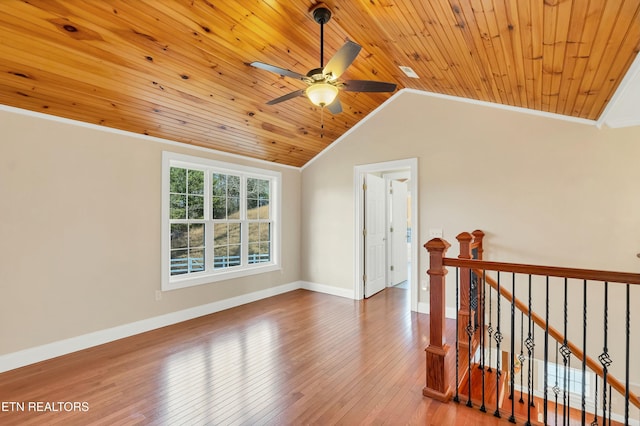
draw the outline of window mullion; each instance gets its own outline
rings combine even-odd
[[[247,179],[246,175],[242,174],[241,176],[240,195],[240,216],[241,238],[241,263],[242,267],[246,267],[248,264],[248,233],[247,212],[246,191]]]
[[[213,230],[212,212],[211,210],[212,202],[211,198],[212,188],[211,178],[212,170],[210,168],[205,169],[204,186],[204,199],[205,239],[205,272],[213,272],[213,257],[214,253],[213,248],[214,237]]]

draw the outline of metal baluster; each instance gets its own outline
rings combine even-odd
[[[469,270],[469,299],[468,303],[469,305],[468,312],[469,318],[466,330],[468,337],[468,379],[468,399],[466,405],[468,407],[472,407],[472,383],[471,379],[472,371],[471,363],[472,359],[472,337],[475,331],[475,329],[472,323],[472,288],[472,272],[470,267]]]
[[[591,426],[597,426],[598,424],[598,410],[597,406],[598,398],[598,377],[599,377],[596,373],[595,378],[595,385],[594,406],[594,418],[591,424]]]
[[[485,327],[486,313],[485,309],[486,287],[486,270],[483,270],[482,281],[483,290],[481,298],[482,298],[481,305],[482,303],[482,315],[480,316],[481,322],[480,345],[481,343],[481,364],[482,390],[482,400],[480,408],[480,412],[486,412],[485,401]]]
[[[555,369],[555,385],[552,389],[555,395],[555,425],[558,425],[558,395],[560,390],[558,384],[558,355],[559,351],[558,347],[558,343],[556,340],[556,346]]]
[[[459,268],[456,268],[456,286],[455,300],[456,320],[456,324],[455,333],[456,337],[455,344],[455,363],[456,361],[455,370],[455,378],[456,376],[455,385],[455,395],[453,401],[457,403],[459,402],[459,339],[459,335],[458,331],[459,323],[458,313],[459,299]]]
[[[499,395],[500,393],[499,384],[501,372],[500,369],[500,343],[502,340],[502,335],[500,329],[500,304],[501,299],[500,292],[500,273],[498,270],[497,275],[497,326],[494,338],[496,342],[496,347],[497,351],[496,360],[496,409],[493,416],[500,418],[501,416],[499,409],[498,403],[500,399]]]
[[[625,379],[625,424],[629,424],[629,401],[630,387],[629,389],[630,381],[629,375],[630,367],[630,300],[630,285],[626,283],[626,322],[625,326],[626,332],[626,338]]]
[[[611,426],[611,417],[612,399],[612,392],[611,385],[609,385],[609,412],[608,425]]]
[[[571,351],[568,347],[567,343],[568,323],[568,280],[566,277],[564,280],[564,334],[563,343],[560,349],[563,359],[564,372],[563,379],[563,424],[569,424],[570,412],[569,390],[570,382],[570,359]]]
[[[582,372],[582,395],[581,406],[582,410],[581,417],[581,423],[583,426],[586,422],[586,376],[587,332],[587,280],[583,280],[583,349]]]
[[[524,340],[524,332],[523,334],[524,326],[524,313],[525,312],[521,311],[521,323],[520,332],[521,330],[520,339],[520,353],[518,357],[518,360],[520,364],[520,396],[519,403],[524,403],[523,394],[523,387],[524,389],[523,381],[524,363],[525,359],[523,350]]]
[[[608,368],[612,362],[608,352],[607,342],[608,340],[608,282],[604,282],[604,287],[604,341],[603,352],[598,358],[603,367],[603,412],[602,410],[603,423],[606,424],[607,402],[607,380]]]
[[[545,324],[544,347],[544,390],[543,411],[543,415],[544,425],[548,424],[548,357],[548,353],[549,321],[549,278],[547,275],[546,280],[546,295],[545,318]]]
[[[511,336],[510,349],[510,390],[511,410],[511,414],[508,420],[512,423],[515,423],[515,405],[514,388],[515,382],[514,378],[515,374],[515,300],[516,296],[515,273],[512,273],[512,289],[511,312]]]
[[[492,326],[492,300],[491,293],[492,287],[489,287],[489,323],[487,329],[488,336],[489,340],[489,357],[488,370],[486,370],[490,373],[492,372],[491,361],[491,354],[492,356],[491,345],[493,332],[494,330]]]
[[[532,359],[532,355],[534,347],[534,342],[532,334],[532,319],[531,315],[532,303],[532,295],[531,291],[532,283],[532,276],[529,274],[528,287],[528,335],[526,341],[528,360],[528,400],[527,398],[528,403],[527,418],[526,426],[531,426],[531,407],[535,407],[533,400],[532,392],[533,380],[533,373],[532,368],[533,364]]]

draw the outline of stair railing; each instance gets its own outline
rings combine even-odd
[[[640,408],[640,399],[630,389],[630,315],[631,287],[640,284],[640,274],[590,270],[486,261],[482,260],[482,231],[457,235],[461,250],[457,259],[445,257],[449,244],[443,239],[434,239],[425,244],[430,256],[430,343],[426,350],[426,385],[422,394],[443,401],[460,401],[459,388],[466,382],[468,407],[477,406],[485,412],[485,373],[496,379],[494,415],[499,418],[504,411],[501,401],[504,391],[501,387],[502,362],[508,379],[510,404],[509,421],[516,422],[516,375],[520,372],[520,404],[524,404],[524,389],[527,389],[526,424],[531,424],[534,401],[542,399],[544,424],[552,423],[551,414],[555,414],[555,425],[561,409],[563,425],[568,423],[573,411],[577,409],[584,425],[588,409],[585,392],[587,368],[596,374],[596,394],[599,379],[601,379],[601,399],[596,395],[593,409],[594,423],[597,424],[599,413],[604,421],[612,419],[612,391],[624,397],[624,422],[629,425],[630,405]],[[615,378],[611,373],[612,358],[609,334],[609,316],[620,311],[617,306],[611,310],[609,298],[614,286],[623,288],[625,342],[620,343],[624,348],[615,352],[623,352],[625,382]],[[596,287],[602,287],[603,297],[601,305],[603,330],[602,351],[594,358],[587,355],[588,325],[587,301],[589,292],[599,291]],[[456,268],[456,324],[455,343],[452,351],[445,338],[445,292],[447,267]],[[582,298],[582,347],[568,340],[567,323],[576,319],[568,317],[569,287],[575,297],[571,300],[579,302]],[[544,391],[542,398],[534,396],[535,326],[543,331]],[[580,407],[571,407],[571,361],[573,357],[580,363],[582,374]],[[563,299],[564,334],[550,325],[549,316],[550,297]],[[472,356],[479,359],[481,396],[474,401],[472,394]],[[532,306],[532,287],[542,285],[545,299],[543,316],[536,313]],[[561,355],[562,365],[555,364],[554,383],[548,383],[551,349],[550,338],[556,341],[556,361]],[[560,291],[550,288],[550,279],[561,279]],[[523,286],[528,297],[527,303],[515,297],[516,289],[520,295]],[[449,371],[453,355],[455,358],[455,380]],[[492,374],[491,354],[495,350],[495,370]],[[506,349],[500,346],[505,337],[510,341]],[[555,402],[549,400],[549,387],[555,396]],[[504,316],[508,317],[508,326],[501,324]],[[527,379],[525,384],[523,374],[526,364]],[[519,312],[520,324],[518,328],[516,308]],[[488,349],[489,363],[485,358]],[[557,383],[559,376],[563,383]]]

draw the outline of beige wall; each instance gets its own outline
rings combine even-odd
[[[640,250],[640,200],[636,186],[640,179],[640,128],[600,130],[593,126],[481,106],[405,92],[302,170],[302,202],[303,280],[347,288],[353,288],[354,203],[353,184],[353,166],[414,157],[419,161],[419,200],[420,244],[427,242],[429,228],[443,228],[445,238],[454,244],[457,233],[479,228],[486,231],[487,258],[505,261],[521,261],[567,266],[640,272],[640,260],[635,256]],[[426,270],[426,251],[421,248],[420,271]],[[468,213],[469,206],[475,206],[473,213]],[[457,243],[450,254],[456,254]],[[420,300],[427,301],[423,292]]]
[[[300,172],[296,169],[258,163],[124,135],[0,110],[0,355],[240,295],[294,282],[300,279]],[[162,293],[162,300],[155,301],[155,293],[160,287],[160,263],[161,153],[164,149],[171,151],[281,171],[283,196],[282,221],[287,224],[282,233],[282,271]]]
[[[445,237],[452,245],[448,256],[458,255],[457,233],[479,229],[486,231],[485,258],[491,260],[640,272],[640,205],[637,186],[640,181],[640,128],[600,130],[592,126],[405,92],[303,169],[302,178],[302,280],[348,289],[354,287],[354,203],[353,184],[354,166],[415,157],[419,164],[419,244],[427,242],[429,228],[443,228]],[[590,354],[602,349],[602,309],[593,309],[602,299],[602,292],[590,294]],[[561,292],[553,300],[551,323],[563,330]],[[610,338],[622,342],[623,316],[611,320]],[[582,339],[579,319],[570,323],[569,337],[579,343]],[[423,277],[428,267],[427,251],[420,247],[419,275]],[[622,301],[621,289],[612,290],[612,317]],[[623,368],[623,345],[617,344],[616,349],[617,368]],[[448,285],[447,306],[454,307],[455,286]],[[419,290],[419,302],[428,303],[428,292]],[[640,288],[633,288],[632,301],[640,300]],[[640,338],[632,342],[632,353],[640,349]],[[632,365],[632,377],[640,378],[640,369]],[[580,312],[571,312],[579,318]]]

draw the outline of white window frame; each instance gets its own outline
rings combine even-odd
[[[281,172],[257,168],[171,152],[163,150],[162,157],[162,170],[161,243],[161,287],[162,291],[172,290],[280,270],[281,240]],[[211,216],[211,176],[212,172],[241,176],[241,184],[248,178],[266,179],[270,181],[270,211],[272,218],[271,241],[271,261],[251,264],[243,262],[247,258],[248,232],[247,227],[243,227],[242,234],[242,253],[243,261],[241,265],[222,269],[213,269],[213,234],[212,228],[214,222]],[[205,252],[206,266],[205,271],[171,276],[170,188],[170,167],[177,167],[204,171],[204,193]],[[246,217],[246,196],[242,188],[240,203],[241,207],[241,217]]]

